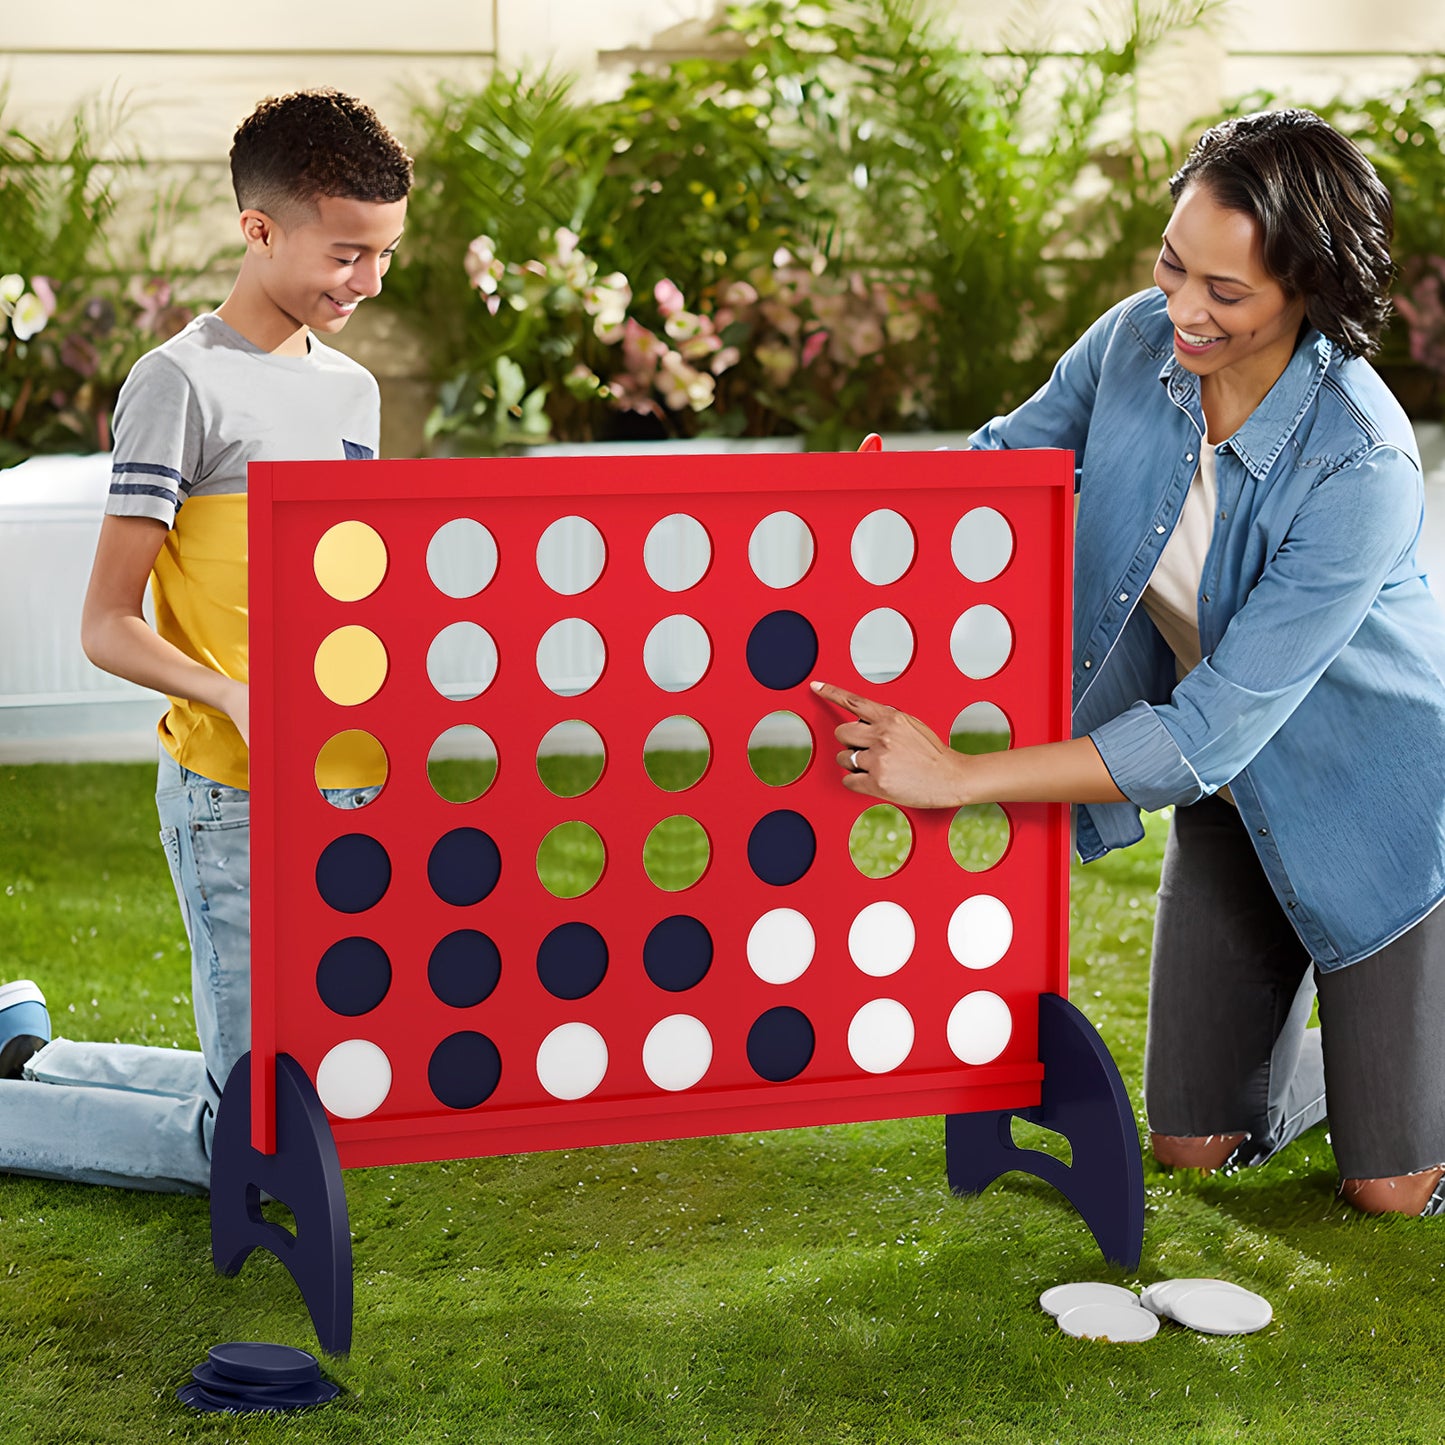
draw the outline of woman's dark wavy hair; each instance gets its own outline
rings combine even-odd
[[[1169,184],[1175,201],[1190,184],[1205,184],[1219,205],[1251,215],[1260,226],[1265,267],[1291,297],[1304,296],[1307,320],[1349,356],[1373,355],[1391,310],[1388,291],[1394,274],[1390,252],[1394,226],[1392,198],[1367,158],[1347,139],[1308,109],[1290,109],[1246,115],[1220,123],[1204,133]]]

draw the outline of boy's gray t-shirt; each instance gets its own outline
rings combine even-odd
[[[171,526],[179,509],[189,497],[245,493],[248,463],[253,461],[336,460],[375,457],[379,442],[379,392],[374,377],[361,365],[310,335],[307,356],[277,356],[253,345],[213,313],[206,313],[136,363],[121,389],[114,421],[115,444],[108,514],[151,517]]]

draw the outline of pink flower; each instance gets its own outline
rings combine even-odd
[[[47,277],[38,275],[32,278],[31,285],[32,290],[44,309],[47,319],[53,317],[56,309],[56,298],[51,280]]]
[[[669,319],[683,310],[685,302],[682,292],[671,280],[663,279],[656,283],[654,290],[655,300],[664,319]]]
[[[752,285],[745,281],[734,281],[728,285],[722,296],[722,301],[725,306],[732,307],[745,307],[755,304],[758,299],[758,292]]]
[[[487,296],[496,294],[498,283],[506,271],[504,265],[495,255],[493,240],[486,236],[479,236],[470,243],[463,263],[471,285]]]
[[[715,391],[714,377],[690,367],[677,352],[669,350],[662,359],[658,377],[658,385],[663,394],[664,404],[671,410],[680,411],[686,407],[700,412],[713,402]]]
[[[800,366],[804,369],[809,367],[822,351],[828,340],[828,332],[821,328],[813,331],[803,343]]]
[[[715,353],[709,367],[714,376],[719,376],[726,370],[738,364],[741,359],[741,352],[737,346],[727,346]]]

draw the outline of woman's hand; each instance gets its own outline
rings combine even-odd
[[[844,772],[843,783],[849,790],[908,807],[956,807],[966,801],[964,776],[969,760],[953,751],[933,730],[911,715],[820,681],[810,685],[817,695],[854,715],[853,719],[838,726],[834,735],[841,747],[836,760]]]

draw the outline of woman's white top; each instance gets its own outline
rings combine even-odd
[[[1199,469],[1191,483],[1182,513],[1160,556],[1140,601],[1176,658],[1177,674],[1181,679],[1202,660],[1198,615],[1198,595],[1217,510],[1215,444],[1201,442]],[[1220,797],[1233,802],[1227,787],[1219,790]]]
[[[1176,658],[1180,679],[1200,663],[1202,659],[1198,619],[1198,593],[1216,516],[1215,446],[1203,441],[1200,452],[1200,465],[1191,483],[1180,518],[1164,548],[1142,596],[1141,603]]]

